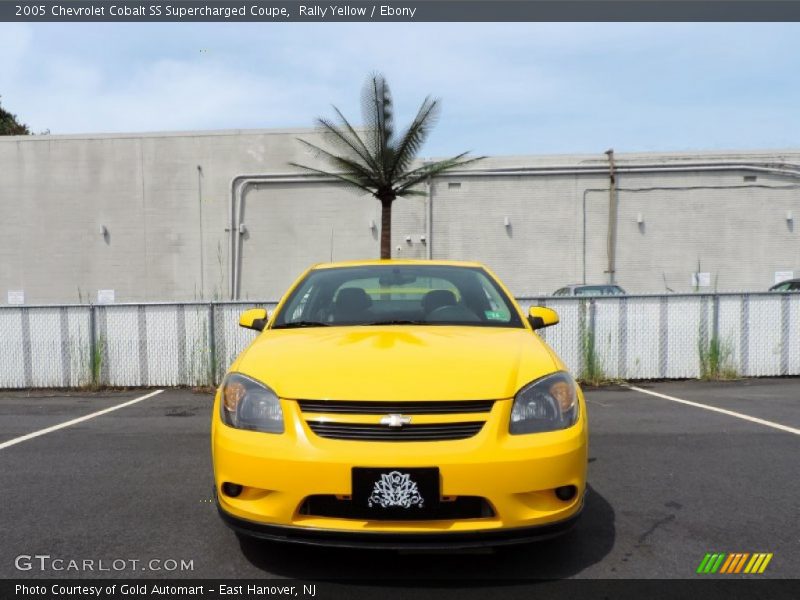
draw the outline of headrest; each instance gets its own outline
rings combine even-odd
[[[452,306],[457,305],[457,300],[455,294],[449,290],[434,290],[429,292],[423,297],[422,304],[424,311],[428,313],[443,306]]]
[[[372,300],[362,288],[341,288],[338,292],[335,303],[337,307],[345,307],[352,310],[358,310],[365,309],[371,306]]]

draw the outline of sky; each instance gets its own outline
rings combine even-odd
[[[383,72],[392,88],[399,126],[408,123],[427,94],[441,99],[442,115],[420,155],[445,156],[468,150],[484,155],[522,155],[650,151],[798,149],[800,138],[800,24],[534,23],[483,24],[449,23],[216,23],[82,24],[0,23],[0,104],[37,132],[48,130],[53,134],[312,127],[317,116],[333,117],[332,104],[357,124],[360,120],[360,89],[370,72]]]

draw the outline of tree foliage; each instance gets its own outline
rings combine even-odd
[[[390,88],[382,74],[372,74],[365,83],[361,99],[363,124],[360,130],[353,126],[337,107],[333,106],[337,119],[317,118],[317,128],[328,148],[300,139],[298,140],[333,169],[329,171],[296,163],[291,164],[308,172],[331,177],[347,185],[369,193],[380,201],[382,210],[380,251],[382,259],[391,258],[391,204],[399,197],[425,194],[414,187],[443,172],[479,160],[483,157],[468,157],[466,152],[444,160],[415,164],[418,153],[437,121],[440,108],[439,101],[428,96],[424,100],[411,124],[404,131],[396,132],[394,121],[394,108]]]
[[[30,135],[31,132],[27,125],[19,122],[16,116],[6,110],[0,104],[0,135]]]

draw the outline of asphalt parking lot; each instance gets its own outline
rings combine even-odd
[[[558,539],[501,551],[445,554],[348,551],[277,545],[239,539],[221,523],[211,498],[212,480],[208,432],[211,395],[170,389],[122,408],[26,439],[20,437],[144,396],[152,390],[113,392],[0,392],[0,531],[0,578],[170,577],[215,578],[383,579],[510,580],[565,578],[697,578],[696,569],[707,552],[768,552],[774,555],[762,578],[795,578],[800,571],[800,485],[797,475],[800,438],[800,379],[766,379],[715,383],[691,381],[636,384],[644,390],[737,413],[722,413],[619,386],[587,390],[591,434],[589,486],[584,517],[572,532]],[[19,565],[19,555],[50,555],[45,566],[35,560]],[[94,560],[92,570],[68,569],[69,561]],[[115,561],[126,560],[125,569],[98,570],[100,560],[108,567]],[[171,561],[191,561],[193,569],[169,569]],[[152,559],[161,561],[142,573]]]

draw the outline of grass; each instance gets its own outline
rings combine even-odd
[[[609,379],[604,372],[602,366],[602,362],[597,353],[595,334],[583,326],[581,333],[581,342],[582,368],[578,378],[581,383],[593,386],[598,386],[609,382]]]
[[[203,319],[197,333],[191,341],[187,358],[188,373],[183,368],[179,379],[189,387],[198,389],[213,388],[218,367],[218,360],[216,356],[212,356],[207,337],[208,319]]]
[[[106,387],[101,380],[106,343],[105,337],[101,336],[93,347],[80,348],[80,361],[86,365],[86,371],[87,379],[77,385],[77,389],[88,391],[97,391]]]
[[[698,343],[698,349],[700,364],[700,379],[707,380],[727,380],[739,378],[739,374],[734,365],[732,359],[733,354],[731,344],[715,336],[707,343],[701,338]]]

